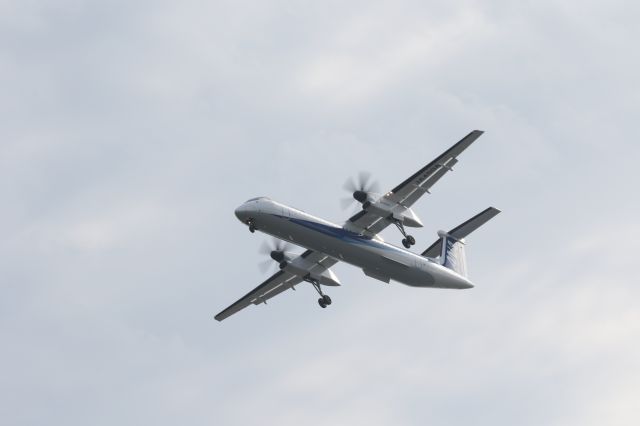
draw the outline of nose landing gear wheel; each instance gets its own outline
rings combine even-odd
[[[254,233],[256,231],[256,227],[254,222],[253,219],[249,219],[247,222],[247,223],[249,227],[249,231],[252,233]]]

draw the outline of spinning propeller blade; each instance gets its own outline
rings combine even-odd
[[[285,241],[273,238],[270,243],[264,240],[260,247],[259,252],[260,254],[270,256],[268,258],[258,264],[260,270],[263,274],[268,270],[270,265],[274,265],[274,261],[278,263],[278,264],[291,258],[291,253],[292,245]]]
[[[343,189],[353,194],[352,197],[340,199],[341,206],[343,210],[346,209],[354,203],[354,201],[360,202],[361,204],[367,201],[372,201],[379,192],[379,184],[375,181],[371,179],[371,173],[363,171],[358,174],[357,181],[352,177],[348,178],[343,187]]]

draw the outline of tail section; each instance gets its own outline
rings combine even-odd
[[[463,277],[467,277],[467,272],[466,257],[464,247],[464,240],[459,240],[444,232],[442,230],[438,233],[441,238],[442,251],[440,260],[442,265],[454,271]]]
[[[440,257],[440,263],[444,266],[454,271],[463,277],[467,277],[467,267],[464,247],[465,243],[464,238],[501,212],[494,207],[490,207],[477,215],[449,231],[450,232],[439,231],[438,234],[440,238],[421,254],[422,256],[434,258]]]

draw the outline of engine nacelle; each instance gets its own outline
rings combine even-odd
[[[377,202],[363,205],[363,208],[368,212],[384,218],[388,218],[390,217],[403,223],[404,226],[411,227],[423,227],[421,220],[411,208],[408,208],[396,203],[392,204],[388,204],[383,202]]]
[[[337,276],[330,269],[326,269],[322,274],[318,275],[312,274],[311,277],[319,281],[321,285],[330,286],[340,286],[341,284]]]
[[[403,210],[399,212],[394,212],[393,215],[394,219],[396,219],[402,222],[404,226],[411,227],[424,227],[420,219],[411,208],[406,208],[402,207]]]

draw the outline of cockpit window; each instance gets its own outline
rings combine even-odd
[[[268,197],[254,197],[256,198],[252,198],[246,201],[247,203],[249,202],[261,200],[268,200]]]

